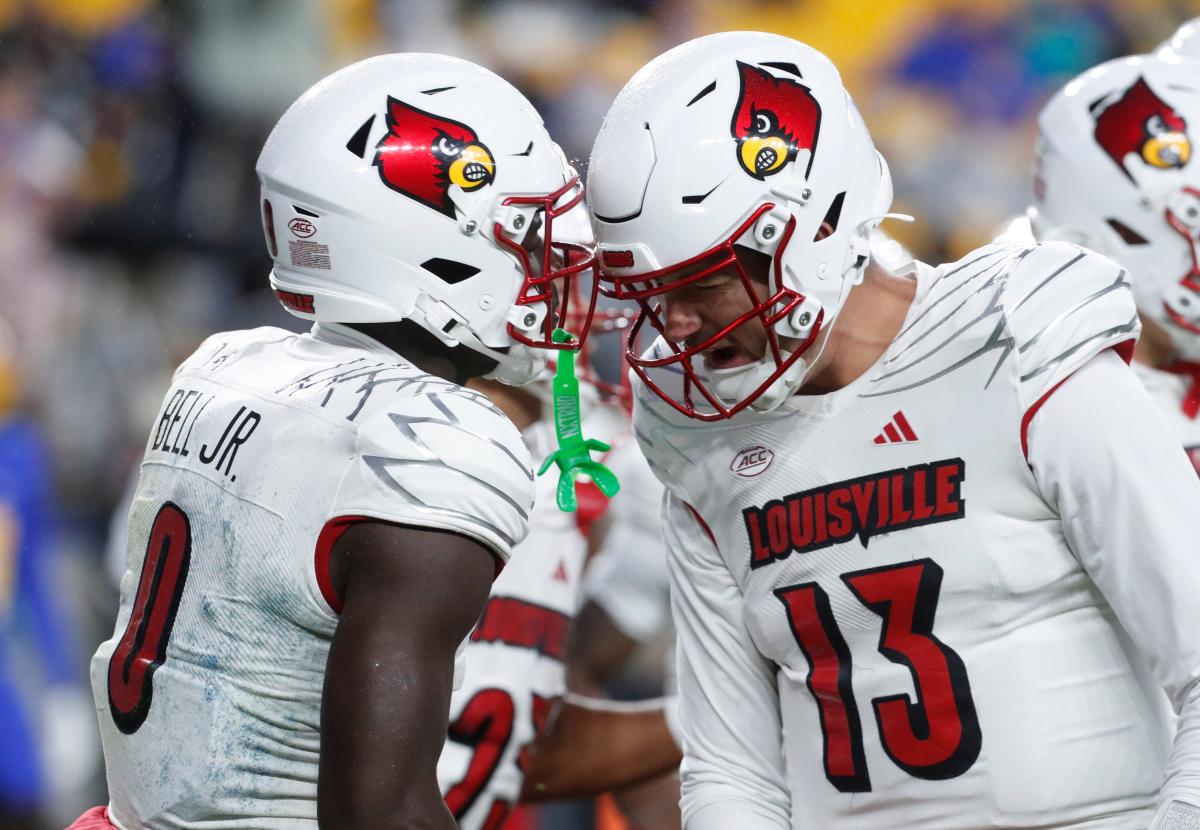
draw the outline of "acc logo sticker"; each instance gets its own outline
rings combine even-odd
[[[297,217],[291,220],[288,225],[289,228],[293,234],[301,238],[306,238],[311,236],[316,233],[317,229],[313,223],[306,219]]]
[[[770,465],[774,458],[774,453],[763,445],[753,445],[738,452],[731,463],[730,469],[739,476],[745,478],[754,477],[765,471]]]

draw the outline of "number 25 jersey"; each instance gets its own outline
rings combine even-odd
[[[177,370],[148,442],[128,521],[128,554],[115,633],[92,657],[91,676],[104,746],[112,821],[123,828],[315,827],[322,687],[340,602],[328,579],[328,555],[337,536],[349,523],[367,518],[469,535],[504,560],[526,532],[533,491],[530,456],[514,426],[485,397],[424,373],[380,345],[347,327],[321,325],[305,336],[270,328],[213,335]]]
[[[666,518],[681,655],[681,719],[685,722],[684,813],[687,818],[731,780],[774,818],[761,825],[872,830],[881,827],[1145,827],[1161,782],[1170,740],[1161,693],[1096,585],[1065,542],[1061,519],[1040,493],[1024,455],[1025,427],[1038,402],[1081,365],[1108,348],[1131,345],[1138,325],[1125,274],[1114,263],[1067,244],[989,247],[939,270],[918,265],[916,296],[901,331],[875,366],[845,388],[825,396],[794,396],[777,411],[710,425],[684,420],[639,388],[636,428],[647,456],[670,491]]]

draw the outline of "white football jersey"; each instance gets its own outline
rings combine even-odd
[[[1193,465],[1200,473],[1200,418],[1184,412],[1184,404],[1193,383],[1200,379],[1200,367],[1191,366],[1192,372],[1176,373],[1165,371],[1134,361],[1131,366],[1152,398],[1160,407],[1178,436]],[[1009,219],[996,237],[994,242],[1030,245],[1036,242],[1029,216],[1023,214]]]
[[[615,446],[606,461],[620,478],[623,490],[607,514],[608,526],[602,542],[589,564],[584,578],[583,593],[585,598],[598,604],[625,635],[642,643],[669,630],[670,618],[668,578],[660,522],[663,488],[650,469],[635,440],[629,440]]]
[[[529,533],[495,583],[485,611],[467,643],[465,681],[452,697],[448,738],[438,765],[439,785],[453,814],[463,830],[496,830],[517,802],[524,782],[523,752],[536,738],[558,699],[565,693],[565,653],[569,626],[578,606],[580,580],[589,547],[579,512],[566,513],[558,509],[555,496],[559,475],[554,466],[536,483],[536,498]],[[607,441],[628,428],[628,416],[618,407],[585,402],[584,436]],[[552,420],[540,420],[525,431],[524,437],[538,463],[558,448]],[[623,478],[616,499],[635,498]]]
[[[780,827],[873,830],[878,828],[1071,827],[1148,827],[1171,744],[1159,686],[1094,581],[1065,542],[1062,521],[1040,492],[1026,458],[1026,429],[1033,412],[1063,380],[1106,348],[1130,348],[1139,327],[1125,272],[1109,260],[1071,245],[988,245],[952,266],[915,266],[917,292],[901,331],[877,363],[849,386],[825,396],[795,395],[771,415],[747,413],[712,425],[685,419],[639,386],[634,422],[645,453],[670,492],[665,511],[674,609],[679,636],[685,820],[737,798],[745,826]]]
[[[128,555],[115,634],[92,657],[91,677],[103,738],[113,823],[125,828],[316,828],[320,709],[326,662],[340,607],[327,575],[330,550],[339,533],[360,517],[451,531],[476,539],[504,560],[525,535],[533,496],[531,458],[516,429],[484,396],[424,373],[369,338],[343,326],[319,324],[311,334],[297,335],[273,327],[213,335],[177,371],[147,446],[128,522]]]

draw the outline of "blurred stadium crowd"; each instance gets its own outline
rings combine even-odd
[[[253,162],[267,133],[287,104],[317,78],[361,56],[390,51],[437,51],[469,57],[509,78],[535,102],[568,155],[582,169],[602,116],[619,87],[649,58],[681,40],[723,29],[759,29],[790,35],[823,50],[838,64],[896,178],[896,210],[922,215],[923,223],[893,229],[917,257],[940,263],[984,242],[1028,201],[1035,113],[1051,92],[1070,76],[1106,58],[1148,50],[1200,10],[1200,0],[859,0],[664,0],[171,0],[0,0],[0,747],[0,827],[61,826],[84,807],[102,801],[104,787],[85,666],[96,643],[110,635],[119,569],[109,559],[109,529],[174,366],[211,331],[267,324],[295,327],[268,292]]]

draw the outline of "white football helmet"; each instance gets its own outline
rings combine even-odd
[[[529,101],[501,77],[469,62],[434,54],[392,54],[373,58],[348,66],[313,86],[286,111],[269,136],[256,166],[262,187],[264,228],[274,267],[269,281],[288,311],[304,319],[348,323],[413,320],[449,346],[463,345],[498,361],[491,378],[517,384],[535,379],[546,362],[546,349],[579,348],[586,335],[596,289],[592,278],[574,343],[554,344],[550,333],[579,293],[563,286],[594,268],[590,239],[561,239],[554,222],[582,201],[582,186]]]
[[[1156,51],[1156,55],[1168,61],[1175,59],[1200,60],[1200,16],[1190,20],[1182,25],[1172,37],[1160,45]]]
[[[626,353],[632,368],[652,390],[682,413],[705,421],[727,418],[749,406],[764,412],[776,407],[802,384],[813,355],[806,355],[822,329],[830,325],[869,259],[869,236],[887,212],[892,198],[891,177],[834,66],[822,53],[789,38],[765,33],[735,32],[705,36],[676,47],[647,64],[626,85],[610,108],[593,148],[589,171],[589,204],[599,250],[602,289],[616,298],[637,300],[642,309],[629,342],[635,343],[647,321],[661,336],[664,323],[653,297],[735,265],[754,306],[753,312],[697,346],[661,341],[657,358]],[[692,359],[740,325],[764,326],[770,347],[759,362],[733,369],[711,370]],[[733,250],[736,243],[772,257],[767,301],[759,301]],[[647,375],[650,369],[684,374],[681,392],[675,393]],[[815,241],[824,221],[835,229],[828,237]],[[666,279],[684,269],[699,269],[678,281]]]
[[[1033,206],[1029,214],[1037,239],[1073,241],[1111,257],[1129,270],[1139,310],[1168,330],[1177,352],[1190,359],[1200,359],[1200,161],[1196,161],[1193,137],[1200,124],[1200,75],[1191,61],[1167,61],[1155,56],[1138,56],[1108,61],[1076,77],[1054,96],[1040,114]]]

